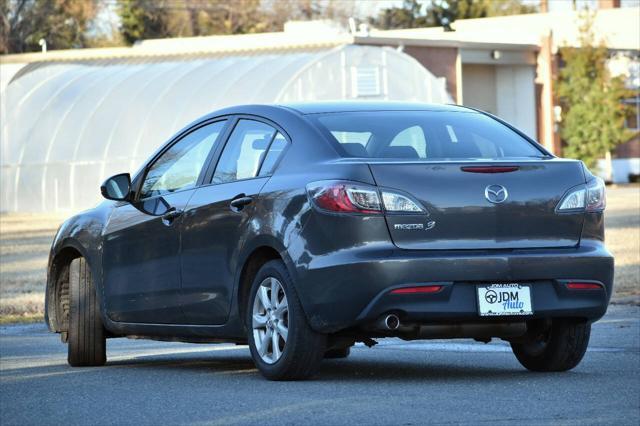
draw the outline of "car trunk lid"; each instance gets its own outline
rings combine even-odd
[[[579,243],[584,217],[583,213],[557,214],[555,208],[568,189],[584,183],[584,173],[579,161],[548,159],[492,163],[480,162],[434,162],[428,163],[371,161],[369,165],[378,186],[403,191],[415,198],[427,209],[429,215],[387,214],[386,218],[392,240],[397,247],[404,249],[446,250],[457,249],[514,249],[571,247]]]

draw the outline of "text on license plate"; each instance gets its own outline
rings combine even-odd
[[[513,284],[497,284],[481,285],[477,287],[479,314],[481,316],[532,315],[533,314],[530,287],[525,285],[515,283]]]

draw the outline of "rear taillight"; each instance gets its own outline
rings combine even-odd
[[[588,183],[575,188],[563,197],[557,208],[557,212],[571,212],[576,211],[599,212],[604,210],[606,206],[605,184],[601,178],[596,177]]]
[[[382,189],[381,192],[385,211],[395,213],[424,213],[425,211],[418,203],[407,196],[390,190]]]
[[[345,182],[328,181],[326,182],[318,182],[308,185],[307,189],[311,199],[320,209],[332,212],[345,213],[378,214],[382,213],[381,203],[376,188],[353,183]]]
[[[591,181],[587,184],[586,207],[586,211],[603,211],[606,207],[606,202],[605,183],[601,178],[597,177]]]
[[[355,182],[343,181],[321,181],[312,183],[307,186],[307,191],[312,202],[319,208],[326,211],[340,213],[380,214],[384,212],[393,213],[426,213],[425,209],[415,200],[408,195],[392,190],[379,188],[375,186]]]

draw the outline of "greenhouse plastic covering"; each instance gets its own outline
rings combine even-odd
[[[108,176],[122,172],[135,172],[154,151],[178,130],[198,117],[223,107],[235,104],[347,99],[383,99],[440,103],[452,101],[444,88],[444,80],[436,78],[411,57],[391,48],[345,45],[333,49],[298,51],[274,51],[270,53],[200,57],[184,59],[91,61],[30,64],[12,78],[3,95],[4,116],[2,126],[2,196],[0,209],[4,211],[76,211],[90,207],[100,201],[99,185]]]

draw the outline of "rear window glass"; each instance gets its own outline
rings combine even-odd
[[[530,142],[506,126],[487,116],[473,112],[398,111],[382,111],[378,112],[354,112],[323,114],[314,115],[321,127],[325,128],[347,157],[389,158],[409,159],[493,159],[535,157],[541,157],[545,155]]]

